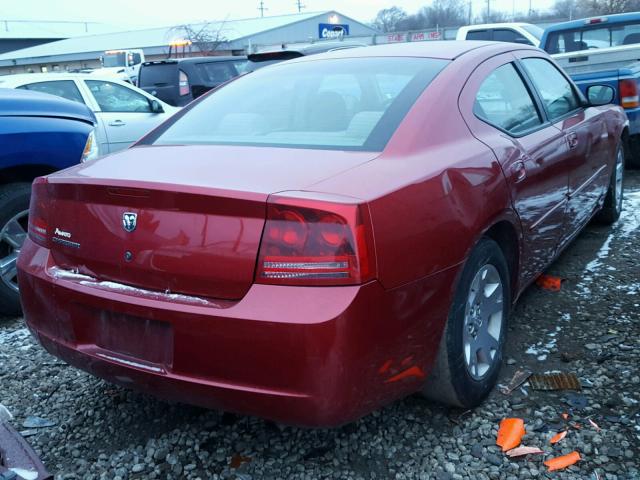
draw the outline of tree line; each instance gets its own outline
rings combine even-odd
[[[501,11],[492,11],[486,8],[479,12],[472,11],[470,2],[466,0],[433,0],[430,4],[422,8],[414,14],[410,14],[400,7],[396,6],[380,10],[371,24],[375,28],[383,32],[390,32],[416,30],[439,27],[454,27],[474,23],[491,23],[512,21],[523,22],[537,22],[575,19],[608,14],[640,11],[640,0],[556,0],[552,8],[548,11],[543,12],[533,9],[525,13],[518,13],[514,16]]]

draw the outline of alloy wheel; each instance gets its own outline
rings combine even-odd
[[[498,354],[504,318],[503,289],[502,281],[499,273],[495,266],[486,263],[476,274],[471,283],[465,310],[463,333],[463,342],[465,363],[468,372],[473,379],[480,380],[487,376],[495,362],[500,358]]]
[[[27,236],[27,228],[28,210],[24,210],[13,217],[4,225],[0,231],[0,278],[3,284],[11,290],[18,292],[17,271],[17,259],[23,244]]]
[[[619,212],[622,210],[623,190],[624,166],[624,153],[621,147],[620,149],[619,147],[616,158],[615,171],[615,190],[616,198],[615,196],[616,206]]]

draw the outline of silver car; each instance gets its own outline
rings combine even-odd
[[[165,103],[144,91],[128,83],[109,77],[100,77],[95,75],[60,73],[43,73],[41,74],[19,74],[0,77],[0,88],[15,88],[43,92],[86,104],[96,115],[98,122],[96,133],[100,156],[126,148],[180,109]]]

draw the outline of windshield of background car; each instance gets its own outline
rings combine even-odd
[[[163,126],[146,140],[157,145],[211,144],[377,151],[381,151],[415,101],[438,73],[448,64],[447,60],[423,58],[387,58],[353,58],[320,60],[296,63],[284,63],[265,68],[241,77],[209,95],[187,111],[174,122]]]
[[[587,26],[572,30],[550,32],[546,43],[545,50],[550,54],[599,49],[640,43],[640,20],[631,22],[610,24],[603,23],[596,26]]]
[[[125,57],[126,57],[125,53],[116,53],[114,54],[105,54],[103,57],[103,66],[106,68],[125,66]]]

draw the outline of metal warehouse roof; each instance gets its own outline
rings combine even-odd
[[[147,48],[164,46],[183,37],[179,26],[134,30],[94,35],[88,35],[76,37],[14,51],[0,55],[0,65],[10,65],[15,60],[20,64],[25,64],[24,60],[45,57],[51,57],[64,55],[75,56],[82,53],[102,52],[108,50],[138,48]],[[331,11],[324,11],[245,19],[209,22],[209,28],[214,32],[220,30],[221,35],[229,42],[270,30],[335,12]],[[196,29],[200,26],[205,26],[207,23],[193,24]]]
[[[99,34],[116,31],[117,27],[97,22],[54,21],[9,20],[7,19],[0,19],[0,39],[41,39],[62,38],[64,39],[80,35]]]

